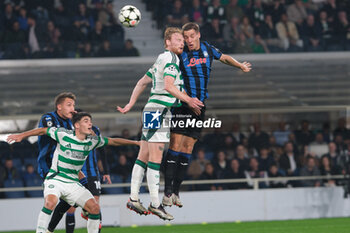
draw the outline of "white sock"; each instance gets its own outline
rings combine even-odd
[[[150,162],[148,163],[147,176],[147,181],[150,195],[151,201],[152,206],[157,208],[160,204],[159,197],[159,190],[160,174],[159,170],[160,166],[160,164]]]
[[[46,233],[49,222],[51,218],[52,210],[46,209],[48,208],[43,207],[43,208],[40,212],[38,218],[37,224],[36,233]]]
[[[90,216],[90,214],[87,222],[87,232],[90,233],[98,233],[99,229],[100,220],[99,218],[97,219],[91,219]]]
[[[137,200],[139,199],[139,195],[140,187],[142,183],[144,176],[145,170],[147,166],[145,163],[140,160],[136,160],[132,171],[131,184],[131,189],[130,198],[133,200]]]

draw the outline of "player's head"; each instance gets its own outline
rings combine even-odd
[[[92,134],[92,118],[90,114],[86,112],[80,112],[73,114],[72,120],[75,130],[81,134],[87,135]]]
[[[182,29],[184,37],[184,39],[190,51],[191,50],[198,50],[200,47],[200,37],[201,37],[199,25],[195,23],[191,22],[189,23],[185,23],[187,24],[183,25]]]
[[[173,52],[176,54],[181,54],[183,51],[184,44],[184,40],[181,29],[179,28],[173,27],[169,27],[165,30],[164,35],[164,42],[165,48],[172,52]]]
[[[61,93],[55,97],[55,106],[56,110],[60,117],[64,118],[65,119],[71,119],[73,115],[72,115],[75,111],[75,103],[76,97],[73,93],[69,92],[65,92]]]

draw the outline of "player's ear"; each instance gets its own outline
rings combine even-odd
[[[198,37],[201,38],[201,34],[202,33],[198,32]]]

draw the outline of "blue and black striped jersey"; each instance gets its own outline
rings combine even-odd
[[[103,148],[99,148],[90,152],[87,159],[86,160],[81,171],[84,173],[87,178],[92,177],[98,177],[98,180],[100,180],[100,175],[97,162],[98,160],[98,154],[99,154],[103,165],[104,173],[108,175],[109,171],[107,163],[105,161],[105,155],[104,150]],[[92,128],[96,135],[98,136],[100,135],[100,131],[97,127],[93,126]]]
[[[38,137],[38,146],[39,152],[38,159],[38,172],[40,176],[44,178],[48,173],[51,166],[52,160],[53,155],[56,148],[57,142],[48,136],[44,135]],[[73,126],[70,119],[64,119],[59,116],[56,111],[52,112],[49,112],[43,115],[40,120],[39,124],[39,128],[50,127],[57,127],[55,128],[63,127],[67,129],[72,130]]]
[[[181,70],[184,82],[184,88],[188,95],[192,97],[196,97],[200,100],[203,101],[208,98],[208,92],[207,87],[209,80],[213,59],[219,60],[222,54],[218,49],[204,41],[200,43],[200,49],[191,51],[190,51],[186,45],[183,54],[179,55],[180,59],[180,70]]]

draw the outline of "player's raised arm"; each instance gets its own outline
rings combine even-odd
[[[25,138],[32,136],[36,136],[45,135],[47,133],[47,129],[49,128],[45,127],[47,128],[39,128],[23,132],[23,133],[9,135],[7,138],[7,142],[9,143],[16,142],[20,142]]]
[[[106,144],[112,146],[116,146],[131,145],[140,146],[140,141],[128,140],[129,139],[119,138],[108,138],[108,144]]]
[[[169,75],[164,77],[165,88],[164,89],[172,95],[178,99],[182,101],[187,103],[190,107],[196,110],[200,110],[204,105],[198,98],[192,98],[190,97],[186,94],[178,89],[174,84],[175,78]]]
[[[144,91],[148,84],[152,82],[152,80],[146,73],[137,83],[133,90],[133,91],[128,104],[123,108],[119,106],[117,106],[117,110],[122,113],[124,114],[128,112],[129,112],[136,102],[142,92]]]
[[[224,54],[223,53],[219,60],[223,63],[229,65],[234,66],[241,69],[244,72],[249,72],[251,69],[251,65],[250,63],[245,61],[241,63],[242,62],[239,62],[232,57],[228,55]]]

